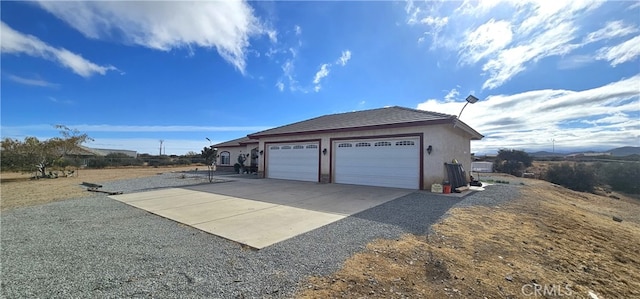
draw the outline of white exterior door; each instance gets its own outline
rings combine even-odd
[[[392,138],[390,139],[373,139],[346,141],[337,141],[333,144],[335,156],[335,183],[392,187],[414,189],[419,189],[419,162],[419,138]]]
[[[305,143],[289,143],[267,144],[267,160],[266,177],[271,178],[318,182],[319,180],[319,149],[318,142],[309,142]]]

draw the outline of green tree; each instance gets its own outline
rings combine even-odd
[[[45,177],[47,168],[53,166],[60,166],[67,162],[63,159],[78,152],[80,144],[88,140],[93,140],[86,134],[82,134],[63,125],[54,126],[59,130],[62,137],[57,137],[42,141],[35,137],[26,137],[23,142],[16,139],[6,138],[1,142],[1,155],[0,159],[2,168],[6,170],[27,172],[37,170],[41,177]]]
[[[498,153],[497,157],[494,163],[494,169],[498,172],[506,173],[518,176],[522,175],[524,168],[532,166],[533,158],[529,156],[526,152],[517,150],[513,150],[501,149]]]
[[[208,147],[204,147],[202,151],[201,152],[201,157],[206,160],[205,161],[207,165],[211,165],[217,158],[218,157],[217,152],[217,148],[215,148],[212,146]]]

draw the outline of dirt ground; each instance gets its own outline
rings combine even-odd
[[[0,175],[0,207],[2,211],[18,207],[36,205],[59,200],[83,197],[91,195],[86,189],[86,187],[79,185],[83,182],[100,183],[110,181],[142,177],[151,176],[167,172],[177,172],[187,170],[194,170],[197,166],[184,166],[180,167],[158,167],[160,168],[146,167],[116,168],[110,169],[81,169],[76,171],[72,177],[60,177],[56,179],[44,179],[32,180],[33,173],[28,174],[9,172],[2,172]]]
[[[407,235],[397,240],[378,240],[368,244],[366,249],[348,259],[340,271],[325,277],[313,277],[302,283],[303,290],[297,296],[303,298],[538,298],[640,298],[640,200],[619,194],[597,195],[572,191],[543,181],[515,178],[524,182],[520,198],[498,207],[468,207],[451,209],[450,216],[433,226],[433,233],[428,236]],[[170,168],[137,168],[90,170],[80,170],[77,176],[67,178],[30,180],[27,174],[1,173],[0,196],[2,210],[66,199],[87,196],[89,192],[79,184],[85,181],[95,183],[195,169],[196,166]]]
[[[449,216],[433,227],[434,233],[428,236],[407,235],[398,240],[378,240],[369,244],[366,250],[351,257],[338,272],[326,277],[313,277],[304,285],[299,297],[306,298],[547,298],[640,298],[640,200],[616,194],[616,198],[572,191],[543,181],[527,180],[518,199],[496,208],[480,207],[454,208]],[[621,218],[622,222],[613,221],[613,216]]]

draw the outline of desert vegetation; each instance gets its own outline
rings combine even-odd
[[[640,194],[640,163],[636,154],[625,157],[589,157],[578,160],[574,158],[569,159],[561,157],[544,157],[540,159],[534,158],[523,151],[502,149],[498,153],[494,163],[494,171],[519,176],[529,172],[536,172],[538,178],[578,191],[592,193],[602,189],[606,192],[617,191],[632,194]]]

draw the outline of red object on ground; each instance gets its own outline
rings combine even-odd
[[[451,185],[443,185],[443,192],[444,194],[448,194],[451,193]]]

